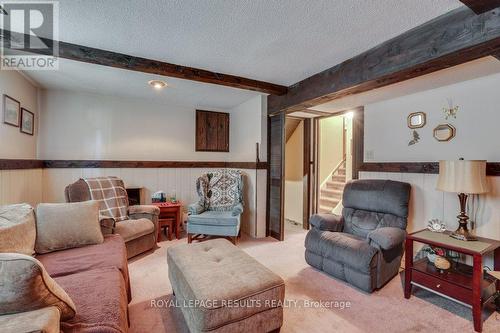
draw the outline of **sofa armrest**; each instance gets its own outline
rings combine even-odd
[[[188,207],[188,214],[191,215],[197,215],[203,213],[205,210],[205,208],[197,202],[197,203],[190,204]]]
[[[136,205],[134,206],[130,206],[129,209],[129,215],[140,214],[147,214],[159,216],[160,212],[160,210],[157,206],[151,205]]]
[[[151,205],[137,205],[129,207],[129,217],[132,219],[138,219],[145,218],[151,220],[154,226],[154,234],[156,235],[158,232],[158,222],[160,210],[157,206]]]
[[[100,225],[102,234],[105,235],[113,234],[116,223],[114,219],[110,218],[104,218],[100,220]]]
[[[242,214],[244,209],[242,203],[239,203],[234,206],[233,205],[232,211],[232,215],[235,216]]]
[[[371,244],[372,242],[376,244],[381,248],[385,250],[391,249],[403,243],[406,237],[406,231],[399,228],[393,227],[384,227],[373,230],[367,236],[367,237]]]
[[[310,224],[314,227],[320,230],[325,231],[340,232],[343,228],[343,217],[339,215],[331,214],[317,214],[310,217]]]

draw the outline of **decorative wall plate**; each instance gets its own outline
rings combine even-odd
[[[449,141],[453,138],[454,138],[456,134],[456,131],[455,127],[450,124],[446,123],[448,124],[440,124],[434,128],[433,133],[434,138],[438,141],[443,142]]]
[[[426,123],[426,114],[423,112],[416,112],[408,115],[407,121],[408,127],[412,129],[424,127]]]

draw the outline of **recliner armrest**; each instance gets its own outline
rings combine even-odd
[[[320,230],[325,231],[340,232],[343,228],[343,217],[339,215],[331,214],[317,214],[310,217],[310,224],[314,227]]]
[[[377,244],[381,248],[385,250],[391,249],[403,243],[406,237],[406,231],[399,228],[393,227],[383,227],[374,230],[370,232],[367,236],[368,240]]]
[[[197,202],[197,203],[190,204],[188,207],[188,214],[191,215],[197,215],[203,213],[205,210],[205,208]]]

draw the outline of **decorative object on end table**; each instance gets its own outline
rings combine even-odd
[[[437,256],[435,259],[434,263],[435,267],[443,271],[446,270],[447,270],[451,267],[451,263],[446,258],[441,256]]]
[[[13,98],[5,94],[3,96],[3,120],[5,124],[11,125],[17,127],[19,127],[20,123],[20,112],[21,108],[20,106],[20,102]]]
[[[428,224],[427,229],[433,232],[438,232],[442,233],[442,232],[446,231],[446,227],[444,223],[438,219],[433,219],[428,222]]]
[[[458,160],[448,161],[439,161],[439,173],[437,187],[440,191],[457,193],[460,204],[460,213],[458,216],[459,227],[456,231],[450,234],[450,236],[457,239],[470,241],[477,239],[469,231],[467,227],[468,217],[465,212],[467,200],[469,194],[480,194],[488,192],[486,177],[486,160],[465,160],[462,158]]]
[[[449,141],[455,137],[456,133],[456,128],[450,124],[446,123],[448,124],[440,124],[434,128],[433,133],[434,138],[438,141],[442,142],[446,142]]]
[[[152,203],[158,203],[165,202],[167,201],[167,197],[165,192],[161,191],[156,191],[152,196]]]
[[[424,127],[426,123],[426,114],[423,112],[416,112],[409,114],[407,118],[407,124],[410,129],[414,129]]]
[[[422,248],[422,250],[425,254],[426,252],[426,256],[429,261],[429,262],[434,263],[437,257],[441,257],[445,256],[446,252],[441,248],[437,247],[432,247],[427,245]]]
[[[25,134],[34,135],[34,113],[33,113],[28,110],[24,108],[21,108],[21,120],[20,131]]]

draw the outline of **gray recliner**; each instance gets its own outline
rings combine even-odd
[[[305,240],[305,259],[308,264],[335,277],[343,280],[369,293],[381,287],[398,273],[404,249],[408,212],[408,206],[411,187],[406,183],[387,180],[355,180],[346,184],[342,200],[343,206],[342,215],[324,214],[313,215],[310,219],[311,229],[308,233]]]

